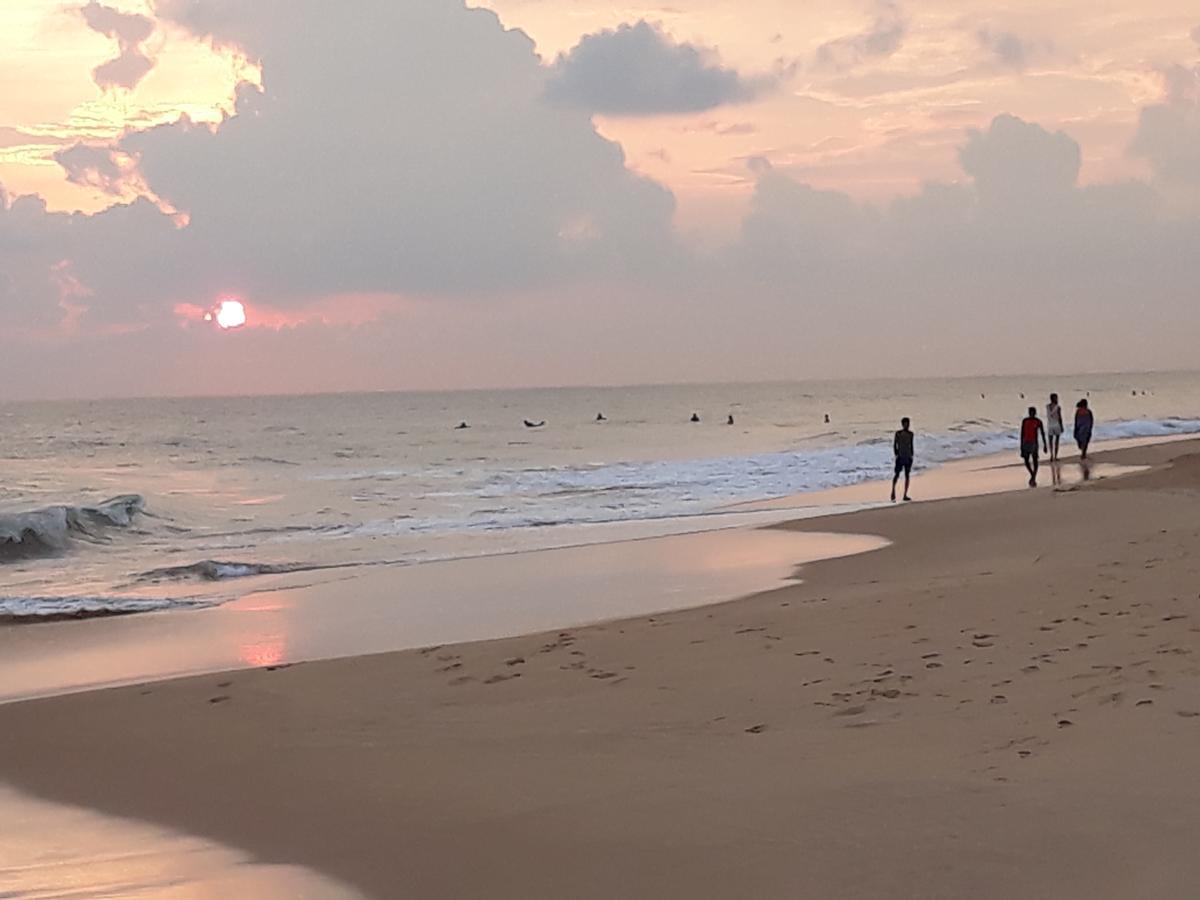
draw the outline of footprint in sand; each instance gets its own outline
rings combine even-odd
[[[521,677],[521,673],[516,672],[509,674],[496,674],[484,680],[483,684],[490,685]]]

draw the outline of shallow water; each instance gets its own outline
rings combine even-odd
[[[135,821],[116,818],[85,809],[40,800],[0,785],[0,896],[9,900],[67,900],[71,898],[104,898],[108,900],[230,900],[237,897],[258,900],[360,900],[362,895],[314,872],[296,866],[258,864],[243,853],[203,839]]]
[[[915,421],[919,467],[1007,448],[1026,405],[1057,389],[1066,401],[1089,393],[1099,419],[1098,438],[1200,431],[1200,376],[1172,374],[581,389],[433,394],[381,394],[272,398],[117,401],[0,405],[2,481],[0,485],[0,615],[128,607],[168,608],[191,599],[225,599],[241,591],[225,582],[272,572],[380,563],[412,563],[713,528],[729,504],[859,483],[888,471],[891,433],[903,413]],[[86,512],[119,495],[140,495],[144,509],[127,523],[106,521]],[[525,418],[548,422],[542,429],[525,428]]]

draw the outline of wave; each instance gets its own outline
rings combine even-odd
[[[0,624],[26,624],[61,620],[106,617],[169,610],[199,609],[219,605],[220,600],[187,598],[150,598],[83,596],[0,596]]]
[[[868,438],[858,443],[753,455],[697,459],[625,462],[602,465],[527,468],[483,475],[462,492],[477,501],[475,508],[442,515],[383,519],[348,526],[330,535],[383,537],[625,522],[707,515],[738,502],[818,491],[891,476],[891,439]],[[939,434],[917,433],[917,469],[929,469],[946,462],[1017,450],[1017,427],[1003,424],[970,425],[962,423]],[[1200,432],[1200,418],[1102,422],[1094,429],[1097,440],[1154,437]]]
[[[61,554],[67,551],[75,540],[102,544],[110,539],[106,532],[114,528],[129,528],[139,514],[145,514],[145,500],[139,495],[122,495],[93,506],[56,505],[22,512],[0,513],[0,563]]]
[[[137,582],[155,582],[173,580],[191,580],[218,581],[273,574],[285,574],[335,566],[321,566],[292,563],[277,564],[228,562],[212,560],[205,560],[195,563],[149,570],[136,576]]]

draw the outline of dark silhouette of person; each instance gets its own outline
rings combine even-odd
[[[455,426],[456,430],[461,430],[470,428],[469,424],[464,421]]]
[[[530,428],[541,428],[546,424],[545,421],[533,422],[525,418],[524,423],[525,427]]]
[[[830,417],[828,413],[827,413],[825,414],[824,415],[824,423],[826,424],[830,424]]]
[[[606,421],[606,418],[602,412],[597,414],[595,421],[600,422]]]
[[[727,425],[731,426],[735,424],[734,418],[732,414],[730,414],[727,419]]]
[[[914,436],[910,428],[910,420],[907,416],[901,419],[901,429],[894,433],[893,448],[895,461],[891,495],[891,501],[896,502],[896,489],[901,473],[904,473],[904,484],[903,501],[910,501],[909,490],[911,474],[914,458]]]
[[[699,416],[697,413],[693,413],[689,421],[693,423],[698,423],[701,421]]]
[[[1086,460],[1094,425],[1094,417],[1086,399],[1080,399],[1076,406],[1074,421],[1074,437],[1080,451],[1080,460]]]
[[[1040,443],[1044,452],[1048,452],[1048,445],[1044,427],[1035,407],[1029,407],[1027,416],[1022,422],[1020,430],[1020,453],[1026,468],[1030,475],[1029,486],[1036,487],[1038,470],[1040,465],[1038,449]]]

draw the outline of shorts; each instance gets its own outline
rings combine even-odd
[[[1022,459],[1028,460],[1030,458],[1037,459],[1039,455],[1038,445],[1035,441],[1031,443],[1023,443],[1020,450]]]
[[[895,462],[895,474],[898,475],[902,472],[907,475],[911,474],[911,472],[913,465],[913,459],[910,457],[896,457]]]

